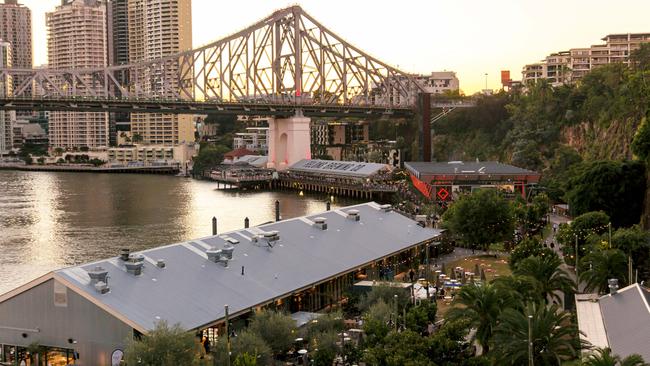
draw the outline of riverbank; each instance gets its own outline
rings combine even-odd
[[[102,166],[98,167],[87,165],[30,165],[14,163],[6,163],[4,164],[0,164],[0,170],[38,171],[51,172],[80,172],[103,173],[128,174],[165,174],[169,175],[174,174],[178,174],[181,169],[177,166],[168,165],[154,166]]]

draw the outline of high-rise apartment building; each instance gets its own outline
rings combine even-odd
[[[108,52],[108,62],[110,66],[129,64],[129,40],[128,17],[128,0],[112,0],[106,3],[107,11]],[[117,145],[117,135],[122,131],[130,131],[130,123],[131,115],[127,112],[109,113],[109,138],[111,146]],[[128,84],[128,73],[116,73],[114,76],[118,82],[124,85]],[[121,94],[119,90],[114,90],[117,95]]]
[[[62,5],[57,7],[55,11],[46,14],[46,20],[48,32],[48,59],[49,67],[55,69],[69,69],[103,67],[107,65],[107,41],[106,13],[105,6],[95,0],[63,0]],[[51,147],[73,148],[79,147],[99,148],[109,146],[108,115],[102,112],[51,112],[49,123],[49,139]],[[89,95],[88,91],[78,88],[75,95]],[[94,85],[90,77],[85,82],[89,85]]]
[[[0,110],[0,156],[8,153],[13,148],[13,129],[15,121],[15,112]],[[0,67],[12,67],[12,49],[11,44],[0,39]],[[12,94],[13,84],[11,77],[0,75],[0,97],[10,96]]]
[[[33,64],[32,45],[32,40],[31,13],[30,9],[21,4],[16,0],[5,0],[3,4],[0,4],[0,39],[11,44],[12,62],[12,67],[31,69]],[[24,79],[16,76],[13,80],[14,90],[17,90],[23,83]],[[32,90],[29,86],[26,90],[28,95]]]
[[[192,49],[191,14],[191,0],[128,0],[128,38],[129,46],[128,51],[130,63],[155,59],[187,50]],[[195,141],[191,115],[148,114],[134,113],[131,116],[131,134],[141,136],[144,143],[169,145]],[[160,67],[139,75],[144,80],[155,80],[146,83],[145,88],[149,88],[148,92],[163,98],[175,98],[175,95],[165,95],[164,89],[161,85],[163,81],[170,83],[173,88],[178,88],[178,69]]]
[[[618,63],[629,64],[629,58],[633,51],[639,48],[642,43],[650,43],[650,33],[630,33],[626,34],[611,34],[601,38],[606,44],[593,45],[587,48],[576,48],[551,54],[539,63],[525,65],[522,71],[522,83],[540,79],[546,79],[553,85],[558,85],[575,82],[592,70],[600,66],[612,63]]]

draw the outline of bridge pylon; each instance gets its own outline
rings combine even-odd
[[[311,146],[310,125],[311,119],[302,115],[302,110],[297,110],[294,116],[287,118],[273,118],[269,120],[269,134],[268,141],[269,155],[267,166],[278,170],[285,170],[295,163],[303,159],[311,159]]]

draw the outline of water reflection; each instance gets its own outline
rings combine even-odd
[[[255,225],[274,220],[274,201],[281,201],[281,217],[287,218],[324,211],[326,196],[300,196],[295,192],[240,192],[215,190],[215,184],[176,177],[144,175],[123,175],[0,171],[0,294],[54,269],[115,255],[123,246],[138,250],[208,235],[211,233],[211,217],[217,216],[219,233],[243,227],[245,216]],[[336,208],[353,202],[337,198],[331,207]]]

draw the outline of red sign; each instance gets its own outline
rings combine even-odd
[[[440,188],[437,192],[437,196],[442,200],[444,201],[449,196],[449,192],[444,188]]]

